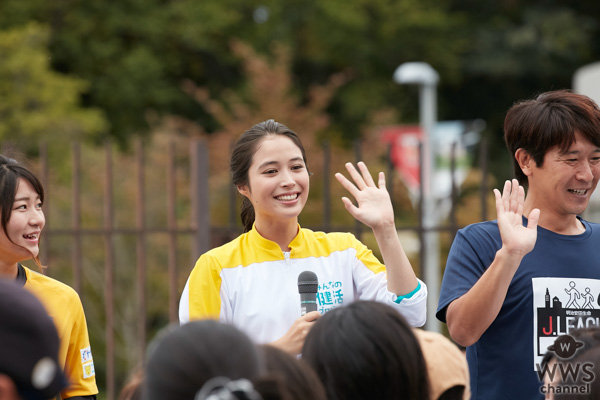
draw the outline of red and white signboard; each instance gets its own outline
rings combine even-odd
[[[419,145],[423,136],[423,132],[420,126],[391,126],[381,129],[381,141],[392,144],[391,151],[391,160],[402,180],[411,193],[418,193],[420,186],[420,164]]]
[[[453,146],[455,146],[455,158],[454,182],[460,186],[464,180],[471,164],[470,151],[479,140],[481,130],[486,125],[481,121],[441,121],[437,123],[431,138],[433,163],[432,180],[432,196],[438,201],[437,208],[442,217],[449,208],[448,200],[451,193],[452,172],[450,168],[450,160]],[[391,159],[401,179],[408,189],[414,205],[419,198],[420,186],[420,163],[419,146],[424,138],[423,129],[419,126],[398,125],[400,126],[389,126],[381,128],[380,137],[383,142],[391,144]]]

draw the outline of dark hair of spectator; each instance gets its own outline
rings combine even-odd
[[[562,365],[563,371],[573,367],[583,371],[583,365],[587,363],[594,364],[592,370],[594,375],[594,381],[590,384],[592,395],[588,394],[575,396],[582,400],[591,399],[600,400],[600,368],[600,354],[597,349],[600,349],[600,328],[596,327],[588,327],[571,330],[568,335],[572,337],[576,342],[582,343],[582,346],[576,350],[575,354],[568,359],[564,359],[558,358],[554,352],[549,350],[544,355],[540,364],[542,370],[551,370],[549,363],[553,361]],[[572,399],[574,394],[565,389],[565,386],[585,386],[588,382],[579,381],[575,382],[571,379],[567,382],[561,382],[561,377],[559,372],[555,372],[556,381],[551,384],[558,390],[566,390],[568,393],[554,393],[554,400],[568,399]],[[577,375],[581,379],[588,376],[582,373]],[[562,366],[552,367],[557,369],[554,371],[559,371]],[[589,366],[585,367],[589,372]]]
[[[566,374],[566,381],[560,381],[557,385],[554,400],[600,400],[600,347],[597,345],[577,354],[572,360],[559,362],[570,364],[570,366],[563,366],[565,369],[570,367],[571,372],[577,370],[578,374]],[[584,393],[580,394],[583,388]]]
[[[143,398],[149,400],[192,400],[205,383],[213,378],[221,377],[236,380],[244,378],[251,380],[263,372],[263,363],[258,349],[245,333],[233,326],[213,320],[197,320],[173,328],[165,332],[150,351],[145,371],[143,390]]]
[[[405,319],[393,308],[382,303],[371,301],[359,301],[330,311],[317,320],[307,336],[301,355],[313,368],[325,386],[329,400],[355,399],[390,399],[420,400],[429,398],[429,390],[426,364],[418,341]]]
[[[284,351],[270,345],[262,345],[261,347],[264,357],[267,375],[270,376],[283,383],[283,389],[287,393],[287,397],[291,400],[327,400],[325,389],[313,369],[305,362]],[[255,385],[257,389],[263,396],[264,400],[268,400],[273,397],[268,395],[269,391],[264,384],[260,385],[257,382]]]

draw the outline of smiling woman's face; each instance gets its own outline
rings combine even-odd
[[[39,241],[41,232],[45,224],[45,219],[39,194],[35,191],[30,183],[26,179],[20,178],[9,220],[6,228],[6,232],[0,230],[0,259],[4,262],[14,263],[32,258],[37,256],[39,252]]]
[[[282,135],[270,135],[262,139],[257,148],[248,172],[249,186],[243,185],[238,187],[239,192],[248,198],[252,203],[257,221],[268,219],[280,220],[297,219],[307,201],[309,190],[309,175],[302,154],[301,149],[297,147],[291,139]]]

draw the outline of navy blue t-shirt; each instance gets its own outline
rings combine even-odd
[[[498,316],[477,342],[467,348],[467,358],[470,369],[472,400],[527,399],[542,399],[544,390],[536,369],[548,347],[552,345],[557,337],[568,333],[573,329],[600,325],[600,226],[580,219],[587,230],[579,235],[563,235],[538,227],[538,236],[534,249],[524,257],[508,288],[507,295]],[[459,231],[451,247],[441,287],[437,318],[446,323],[446,311],[449,304],[469,290],[491,264],[502,244],[496,220],[471,225]]]

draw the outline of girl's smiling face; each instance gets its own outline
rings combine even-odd
[[[9,221],[5,232],[0,230],[0,259],[6,263],[14,263],[32,258],[37,256],[39,252],[39,241],[41,232],[45,224],[45,219],[39,194],[33,188],[29,181],[20,177]]]
[[[262,139],[258,145],[248,172],[248,185],[238,185],[239,192],[250,200],[253,206],[257,222],[271,220],[275,222],[293,219],[297,224],[297,218],[306,203],[309,191],[309,175],[300,148],[288,137],[281,135],[270,135]]]

